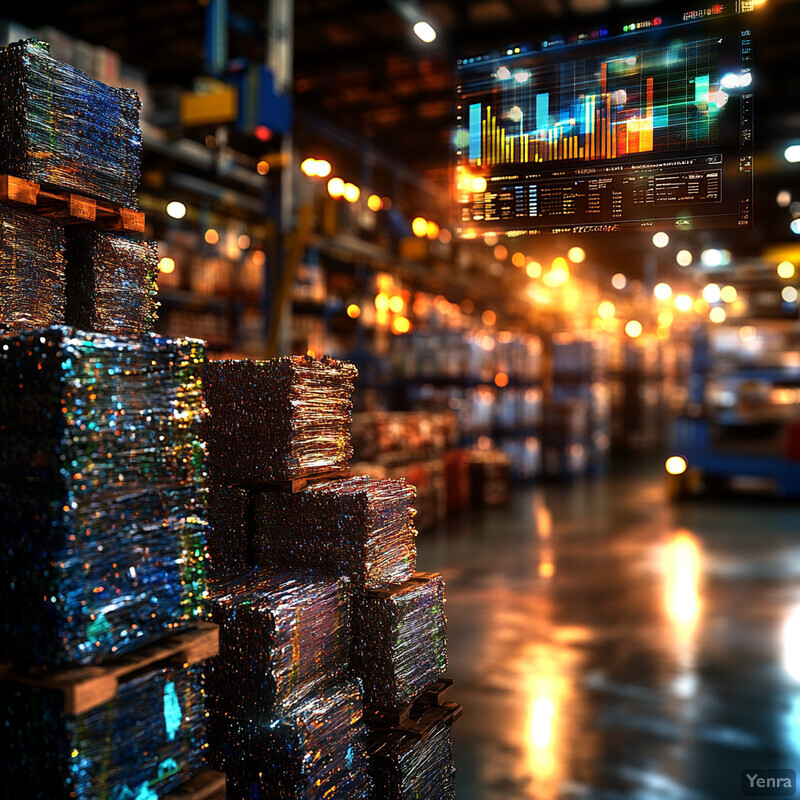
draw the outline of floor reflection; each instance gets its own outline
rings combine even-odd
[[[739,784],[742,769],[796,768],[800,742],[800,507],[760,502],[696,502],[672,507],[666,500],[659,470],[636,469],[629,474],[571,486],[549,485],[519,492],[510,510],[491,510],[450,520],[443,529],[419,537],[420,569],[438,569],[447,580],[451,675],[458,681],[453,696],[465,705],[464,718],[454,727],[459,800],[555,800],[560,798],[722,800],[741,796]]]

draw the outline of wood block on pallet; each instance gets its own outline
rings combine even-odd
[[[10,175],[0,175],[0,202],[6,203],[12,205],[20,205],[35,206],[37,201],[39,190],[39,185],[30,181]]]
[[[86,225],[92,228],[130,234],[140,234],[144,232],[145,220],[144,213],[87,197],[54,187],[45,188],[33,182],[11,175],[0,175],[0,203],[23,207],[30,212],[54,219],[65,225]]]
[[[439,706],[444,704],[445,700],[445,695],[454,684],[454,679],[443,677],[431,684],[413,701],[413,705]]]
[[[445,701],[440,705],[424,707],[407,719],[395,729],[423,739],[427,737],[434,728],[444,723],[452,723],[461,717],[463,710],[461,705],[451,701]]]
[[[226,777],[224,773],[211,770],[204,770],[188,781],[164,796],[163,800],[225,800]]]
[[[217,655],[219,647],[219,633],[216,624],[201,622],[193,627],[168,636],[137,651],[111,660],[105,664],[96,666],[58,668],[36,667],[23,672],[15,670],[8,664],[0,665],[0,679],[11,680],[28,685],[60,691],[64,699],[64,709],[67,714],[74,715],[84,713],[109,701],[115,696],[119,684],[129,675],[162,662],[166,663],[193,664]]]

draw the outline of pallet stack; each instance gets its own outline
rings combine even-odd
[[[136,93],[108,87],[51,58],[44,43],[27,41],[0,50],[0,280],[0,479],[0,648],[0,695],[4,716],[0,742],[6,756],[2,776],[4,796],[12,798],[100,798],[154,800],[173,791],[196,800],[213,797],[223,776],[201,773],[206,748],[203,663],[218,652],[218,630],[208,621],[205,569],[204,446],[200,437],[206,414],[202,385],[205,355],[202,341],[158,337],[149,333],[155,318],[156,245],[127,238],[143,231],[144,216],[134,208],[142,153]]]
[[[354,367],[336,360],[294,356],[265,362],[225,361],[209,364],[206,386],[209,409],[209,577],[222,644],[209,685],[211,762],[228,774],[228,795],[239,800],[292,800],[415,797],[443,800],[454,796],[450,727],[461,707],[442,702],[443,692],[435,688],[446,668],[444,585],[439,575],[415,573],[414,488],[404,481],[348,477],[351,448],[350,425]],[[366,747],[377,742],[373,729],[391,740],[376,757]],[[419,788],[418,796],[406,793],[409,785]]]

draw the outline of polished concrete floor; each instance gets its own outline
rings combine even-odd
[[[658,465],[632,465],[625,472],[568,486],[550,484],[517,492],[509,508],[470,512],[419,536],[419,569],[440,571],[446,579],[450,674],[456,681],[451,697],[464,705],[464,716],[453,728],[459,800],[549,800],[557,798],[604,800],[727,800],[741,797],[741,771],[800,767],[800,505],[732,497],[669,504]]]

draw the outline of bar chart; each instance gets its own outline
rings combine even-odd
[[[716,144],[718,117],[728,98],[720,82],[717,53],[720,42],[713,36],[617,52],[613,57],[573,59],[559,63],[538,63],[533,56],[512,58],[486,65],[486,74],[463,93],[468,115],[468,161],[480,167],[546,162],[611,160],[627,156],[692,149]]]

